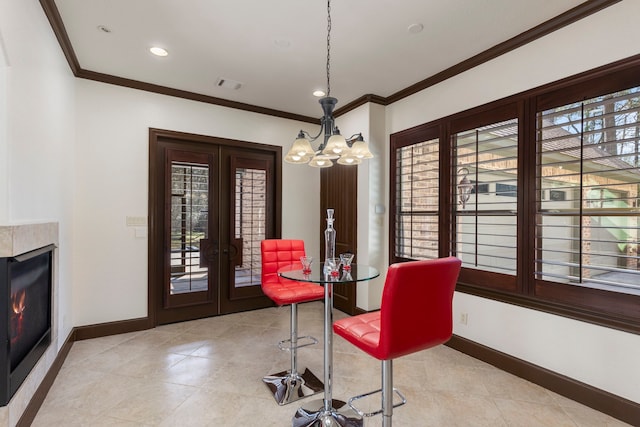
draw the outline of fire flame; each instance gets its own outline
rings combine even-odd
[[[25,301],[26,297],[26,290],[23,289],[15,294],[12,294],[11,301],[12,311],[16,314],[12,316],[11,322],[12,332],[11,342],[15,343],[21,334],[23,325],[23,313],[26,307]]]
[[[23,288],[23,290],[19,292],[16,294],[12,295],[12,308],[14,313],[19,315],[21,318],[25,308],[25,304],[26,292]]]

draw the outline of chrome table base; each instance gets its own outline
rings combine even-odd
[[[361,427],[364,425],[362,417],[354,411],[343,401],[332,399],[331,408],[330,410],[325,409],[325,400],[321,399],[306,403],[298,409],[292,420],[292,427]]]
[[[353,263],[350,278],[332,278],[324,272],[323,266],[320,270],[320,278],[310,279],[309,275],[303,276],[301,270],[282,271],[278,273],[283,277],[292,280],[313,282],[324,285],[324,398],[306,403],[298,409],[292,420],[292,427],[363,427],[364,423],[361,416],[342,401],[334,400],[332,396],[333,366],[333,283],[354,282],[370,280],[378,276],[379,272],[374,268],[366,266],[358,268]]]
[[[324,390],[324,385],[307,367],[301,375],[299,374],[292,375],[287,371],[280,372],[263,378],[263,381],[271,391],[277,403],[281,406],[312,395]]]

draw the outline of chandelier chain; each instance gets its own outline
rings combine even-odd
[[[325,96],[330,96],[331,91],[330,84],[330,49],[331,45],[330,44],[331,22],[331,13],[330,0],[327,0],[327,16],[328,14],[327,23],[327,61],[326,65],[327,79],[327,95]]]

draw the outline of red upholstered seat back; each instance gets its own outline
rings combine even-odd
[[[300,257],[305,255],[304,244],[303,240],[289,240],[272,239],[261,241],[262,267],[262,279],[261,284],[263,293],[279,305],[299,303],[322,299],[324,295],[324,287],[315,284],[290,280],[281,277],[277,273],[280,268],[293,264],[297,264],[301,267]]]
[[[277,273],[280,268],[287,266],[293,263],[300,263],[300,257],[305,256],[304,240],[286,239],[268,239],[261,242],[262,270],[262,285],[273,283],[279,283],[286,280],[281,278]]]
[[[376,357],[381,360],[388,360],[439,345],[449,340],[452,334],[452,299],[461,264],[460,260],[454,257],[408,262],[391,265],[388,270],[382,297],[380,315],[380,339]]]

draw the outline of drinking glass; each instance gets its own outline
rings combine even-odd
[[[340,263],[340,259],[338,258],[327,258],[326,262],[327,266],[327,270],[329,274],[332,278],[337,278],[339,275]]]
[[[348,271],[352,270],[351,269],[351,263],[354,257],[354,253],[344,253],[340,254],[340,261],[343,267],[343,270]]]
[[[313,257],[309,256],[303,256],[299,258],[302,264],[302,270],[303,274],[307,275],[311,273],[311,267],[313,259]]]
[[[341,278],[342,281],[352,281],[353,279],[349,270],[344,269],[344,266]]]

